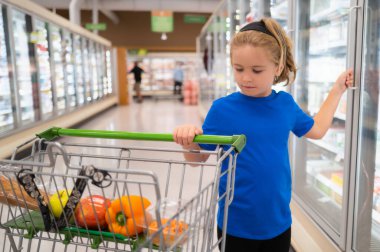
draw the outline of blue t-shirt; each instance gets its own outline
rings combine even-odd
[[[299,137],[307,133],[313,126],[314,120],[300,109],[290,94],[281,91],[277,92],[273,91],[269,96],[259,98],[247,96],[239,92],[234,93],[215,101],[207,114],[203,127],[204,134],[223,135],[231,135],[244,134],[247,138],[247,142],[243,151],[239,154],[237,162],[234,199],[229,208],[228,214],[227,233],[233,236],[249,239],[270,239],[286,231],[292,224],[290,208],[291,194],[291,173],[288,150],[288,142],[290,131]],[[222,227],[223,222],[224,200],[219,203],[218,220],[218,226]],[[220,183],[219,191],[220,195],[225,192],[227,177],[223,176]],[[203,149],[216,149],[213,145],[200,144]],[[224,162],[222,169],[226,169],[228,163]]]

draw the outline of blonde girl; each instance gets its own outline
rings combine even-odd
[[[234,200],[230,206],[227,225],[226,251],[271,251],[282,252],[289,251],[292,219],[289,205],[291,200],[291,171],[288,150],[288,140],[291,132],[297,136],[318,139],[323,137],[330,126],[339,101],[346,90],[353,83],[353,75],[351,70],[344,71],[337,79],[319,111],[313,118],[303,112],[289,93],[281,91],[276,93],[271,87],[283,81],[287,85],[292,83],[296,76],[296,68],[292,52],[292,43],[281,26],[274,19],[265,18],[259,21],[247,24],[234,36],[231,42],[231,62],[235,79],[240,91],[214,101],[206,117],[202,129],[192,125],[185,125],[177,127],[174,131],[174,140],[186,149],[215,149],[216,146],[192,143],[194,136],[199,134],[228,135],[245,134],[247,138],[247,145],[238,158],[237,163]],[[185,158],[189,161],[207,161],[208,155],[186,154]],[[223,213],[224,206],[222,201],[219,206],[218,221],[218,235],[220,238],[223,218],[219,213]],[[222,179],[219,190],[221,194],[225,191],[226,181]]]

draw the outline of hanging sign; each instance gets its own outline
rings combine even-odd
[[[91,30],[95,30],[102,31],[106,30],[106,27],[107,29],[106,23],[86,23],[85,26],[86,29]]]
[[[198,23],[202,24],[206,22],[206,16],[201,15],[197,15],[185,14],[184,17],[184,23],[189,23],[187,24],[194,23]]]
[[[146,56],[148,52],[148,50],[144,48],[141,48],[137,49],[128,49],[128,54],[132,56]]]
[[[159,10],[161,11],[151,11],[151,28],[152,32],[158,32],[162,33],[171,32],[173,31],[173,12],[171,11],[163,11]]]

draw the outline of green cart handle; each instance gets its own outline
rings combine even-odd
[[[92,130],[82,129],[72,129],[53,127],[37,135],[39,137],[50,141],[57,137],[64,136],[70,136],[81,137],[96,138],[119,139],[137,140],[156,141],[161,141],[174,142],[173,134],[157,133],[127,132],[123,131]],[[236,151],[240,153],[243,149],[246,143],[246,139],[245,135],[222,136],[212,135],[197,135],[194,139],[195,143],[211,144],[230,145],[234,147]]]

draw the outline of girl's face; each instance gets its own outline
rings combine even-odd
[[[272,86],[275,76],[279,76],[279,68],[271,60],[266,50],[260,47],[254,47],[250,45],[244,45],[242,46],[234,47],[231,59],[235,80],[237,83],[243,94],[254,97],[265,97],[270,95],[272,91]]]

